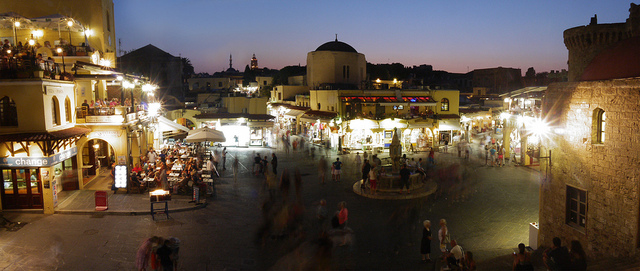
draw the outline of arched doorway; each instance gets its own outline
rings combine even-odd
[[[82,160],[83,185],[87,184],[106,172],[109,172],[115,160],[116,155],[114,149],[107,141],[100,139],[91,139],[86,142],[82,148]]]

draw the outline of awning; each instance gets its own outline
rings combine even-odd
[[[266,127],[270,128],[273,127],[274,123],[275,122],[270,121],[260,122],[256,121],[252,121],[248,123],[248,127],[253,128],[262,127]]]
[[[287,116],[297,117],[305,113],[306,110],[289,109],[289,111],[284,114]]]
[[[0,142],[17,141],[40,141],[55,140],[66,139],[71,137],[78,136],[88,133],[92,130],[88,128],[78,127],[73,127],[71,128],[49,132],[27,133],[21,133],[0,135]]]
[[[444,120],[440,120],[439,122],[438,129],[442,131],[453,130],[461,130],[461,129],[459,121]]]
[[[411,128],[431,128],[433,127],[433,123],[429,122],[418,122],[414,123],[409,123],[408,127]]]
[[[176,123],[164,117],[160,116],[159,115],[158,119],[160,130],[161,131],[181,130],[182,131],[188,132],[191,130],[186,127],[182,125]]]

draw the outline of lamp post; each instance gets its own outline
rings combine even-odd
[[[62,57],[63,70],[63,74],[67,72],[66,71],[64,57],[63,51],[65,51],[60,47],[59,46],[56,50],[58,54]]]
[[[15,19],[14,20],[13,28],[14,38],[13,45],[14,47],[17,46],[17,27],[20,27],[21,23]]]
[[[68,29],[69,39],[69,43],[70,47],[72,45],[71,36],[71,28],[73,25],[73,21],[69,20],[67,23]]]

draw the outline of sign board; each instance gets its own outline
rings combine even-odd
[[[199,201],[199,194],[200,196],[199,189],[200,191],[199,187],[195,186],[193,188],[193,201],[195,201],[196,205]]]
[[[124,156],[117,156],[117,164],[121,165],[125,165],[126,163],[126,156],[122,155]]]
[[[105,191],[96,191],[95,194],[95,203],[96,207],[95,207],[97,211],[103,211],[108,209],[108,201],[107,192]]]
[[[72,148],[58,153],[52,156],[46,157],[10,157],[0,158],[0,167],[16,167],[20,168],[29,167],[45,167],[52,166],[69,158],[77,155],[77,147],[72,147]]]
[[[126,188],[127,186],[127,166],[123,165],[117,165],[115,168],[114,174],[115,182],[115,187],[118,188]]]
[[[122,123],[124,120],[123,116],[119,115],[107,115],[105,116],[86,116],[85,122],[89,123]]]

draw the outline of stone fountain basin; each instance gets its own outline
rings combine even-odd
[[[377,187],[378,191],[385,192],[399,192],[403,190],[402,185],[400,181],[400,175],[397,173],[385,173],[378,176]],[[424,185],[423,178],[422,174],[416,173],[412,173],[409,178],[410,190],[419,189]]]

